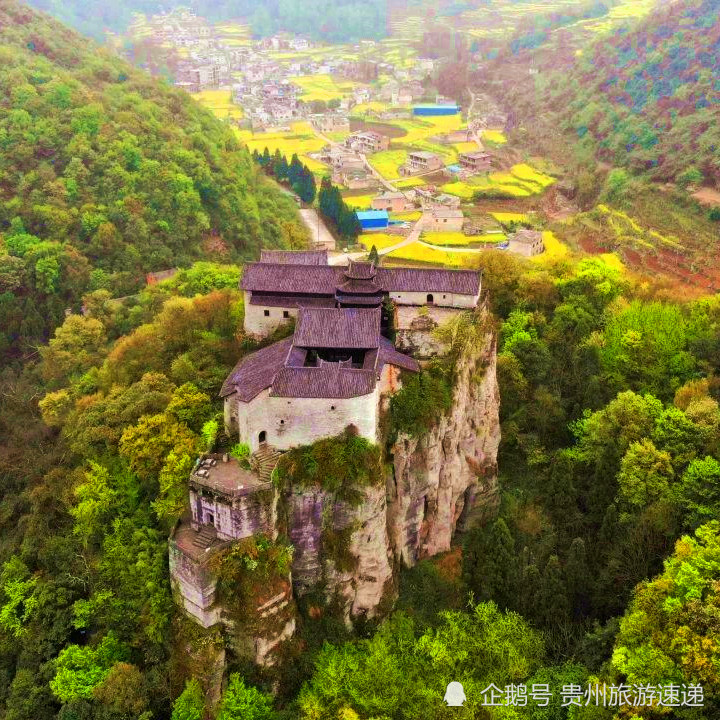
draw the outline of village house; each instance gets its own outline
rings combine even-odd
[[[429,217],[426,215],[424,223],[424,229],[431,231],[442,232],[460,232],[463,226],[464,218],[462,211],[460,209],[446,208],[434,208],[429,212]]]
[[[365,167],[357,169],[342,169],[333,175],[333,182],[343,185],[350,190],[365,189],[376,186],[376,180],[367,169]]]
[[[521,229],[508,237],[508,251],[527,257],[531,257],[541,254],[545,249],[541,232],[527,229]]]
[[[492,168],[491,163],[491,157],[488,153],[481,151],[460,153],[459,158],[460,166],[465,169],[473,173],[489,172]]]
[[[346,147],[350,148],[357,152],[368,154],[383,151],[388,149],[390,144],[390,138],[375,132],[368,131],[366,132],[355,132],[348,137],[345,142]]]
[[[410,175],[429,172],[442,170],[444,166],[442,158],[436,154],[428,151],[410,151],[405,165],[401,166],[400,171],[400,175]]]
[[[399,192],[384,192],[371,200],[371,208],[374,210],[384,210],[390,212],[401,212],[407,209],[408,205],[407,199],[403,193]]]
[[[347,115],[338,113],[323,114],[311,115],[309,119],[313,128],[318,132],[322,134],[340,132],[350,132],[350,123]]]

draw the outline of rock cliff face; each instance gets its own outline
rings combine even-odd
[[[293,493],[288,499],[288,535],[294,547],[293,569],[294,587],[297,595],[301,596],[315,589],[321,589],[327,601],[335,602],[342,609],[346,619],[364,614],[368,617],[376,615],[382,599],[392,586],[393,565],[387,528],[387,506],[385,487],[366,489],[364,502],[354,507],[321,490]]]
[[[433,429],[421,437],[399,436],[392,449],[393,473],[388,478],[388,527],[390,543],[394,556],[405,565],[412,566],[417,560],[449,550],[455,533],[487,518],[495,512],[499,499],[497,485],[497,454],[500,438],[499,411],[499,393],[496,376],[495,338],[488,336],[484,346],[461,357],[457,365],[457,375],[451,412],[439,418]]]
[[[371,478],[355,495],[337,495],[323,488],[322,463],[318,479],[311,485],[290,474],[266,492],[257,493],[252,505],[235,508],[249,528],[258,527],[274,540],[279,532],[287,536],[294,549],[290,571],[273,583],[257,583],[252,601],[234,602],[232,589],[220,595],[207,551],[197,545],[198,539],[187,523],[179,525],[170,542],[171,575],[178,602],[204,628],[223,626],[226,645],[235,656],[250,659],[259,664],[272,664],[278,648],[295,632],[296,600],[306,596],[310,614],[316,604],[333,606],[349,625],[355,618],[380,616],[390,609],[397,590],[397,578],[400,565],[411,566],[421,559],[449,550],[455,534],[493,515],[498,503],[496,460],[500,436],[495,337],[489,332],[480,343],[463,353],[456,362],[452,406],[427,432],[413,436],[400,434],[385,454],[385,465],[376,453]],[[402,336],[408,351],[436,356],[442,349],[429,331],[415,326]]]

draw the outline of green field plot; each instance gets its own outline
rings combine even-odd
[[[399,169],[407,160],[407,150],[390,150],[376,153],[368,158],[371,165],[387,180],[393,180],[400,177],[399,173]]]

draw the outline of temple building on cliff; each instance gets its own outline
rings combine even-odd
[[[287,450],[340,434],[348,425],[374,444],[382,441],[381,418],[401,385],[403,373],[419,373],[423,362],[444,353],[445,349],[432,331],[462,311],[480,310],[481,274],[477,271],[432,268],[378,267],[372,262],[351,262],[346,266],[330,266],[326,251],[263,251],[260,261],[246,265],[241,283],[245,298],[244,331],[261,340],[288,322],[296,322],[291,335],[241,358],[222,386],[225,425],[232,442],[248,445],[249,455],[242,463],[226,454],[199,457],[189,480],[190,511],[177,524],[170,537],[170,570],[176,602],[202,627],[222,626],[234,639],[235,652],[263,665],[273,662],[273,652],[295,629],[294,594],[301,595],[318,572],[327,573],[342,590],[349,615],[376,613],[382,594],[392,591],[391,551],[409,563],[427,547],[445,549],[457,524],[467,513],[481,489],[477,468],[487,459],[475,440],[489,411],[488,438],[494,460],[496,413],[484,409],[494,401],[494,363],[488,361],[488,385],[469,384],[469,369],[462,370],[466,386],[457,402],[462,415],[475,413],[479,419],[447,421],[442,442],[433,442],[426,451],[432,455],[442,446],[444,461],[427,459],[422,481],[404,482],[387,498],[385,484],[365,490],[365,500],[357,507],[347,506],[320,489],[289,489],[280,504],[281,491],[270,481],[279,456]],[[293,519],[286,531],[296,551],[291,574],[259,593],[251,611],[266,627],[252,639],[239,638],[240,624],[217,597],[218,580],[213,559],[239,542],[260,535],[274,541],[284,523],[277,518],[281,511]],[[347,533],[355,548],[367,550],[355,572],[328,569],[327,546],[329,533]],[[393,551],[386,517],[390,504],[409,527],[397,529],[397,546]],[[428,477],[437,475],[438,487],[444,464],[443,491],[424,488]],[[398,460],[397,472],[408,473],[413,464]],[[484,351],[491,361],[495,347],[490,337]],[[444,528],[443,540],[436,540],[431,528]],[[406,491],[418,496],[406,499]]]
[[[476,271],[377,267],[371,262],[352,262],[347,266],[328,266],[325,251],[295,252],[263,252],[260,262],[247,264],[241,283],[245,296],[245,331],[256,337],[264,337],[292,318],[297,322],[293,336],[264,348],[240,360],[222,387],[226,431],[255,452],[266,444],[281,450],[305,444],[334,435],[349,424],[356,425],[360,434],[375,443],[378,438],[378,423],[383,401],[399,388],[400,370],[416,372],[421,368],[416,359],[398,351],[392,341],[382,334],[390,326],[400,336],[437,325],[459,311],[476,308],[480,294],[480,273]]]

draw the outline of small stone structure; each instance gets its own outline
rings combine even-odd
[[[541,254],[545,249],[541,232],[527,229],[522,229],[509,236],[508,241],[508,247],[509,251],[526,257],[531,257]]]

